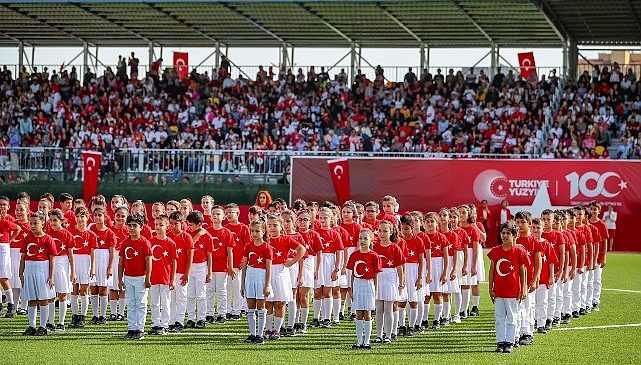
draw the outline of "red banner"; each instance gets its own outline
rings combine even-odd
[[[173,52],[173,64],[180,78],[181,79],[187,76],[189,72],[188,65],[189,65],[188,54],[187,52]]]
[[[336,159],[334,160],[328,160],[327,163],[338,203],[341,205],[346,201],[351,199],[350,175],[349,170],[349,163],[347,159]]]
[[[499,205],[504,198],[509,202],[512,214],[519,210],[529,210],[535,215],[547,208],[558,209],[595,200],[602,202],[604,212],[607,205],[613,205],[618,213],[617,230],[614,246],[618,250],[641,251],[641,244],[635,227],[641,219],[641,163],[637,161],[591,160],[576,161],[564,160],[497,160],[381,159],[358,159],[349,160],[351,186],[351,198],[358,202],[379,201],[385,195],[395,195],[400,205],[400,213],[412,210],[431,211],[464,203],[475,203],[479,207],[482,200],[487,200],[489,208],[488,226],[493,233],[487,243],[494,244],[500,214]],[[333,182],[325,172],[326,159],[297,158],[293,158],[292,178],[292,198],[320,201],[332,199],[334,195]]]
[[[88,202],[97,194],[100,167],[101,159],[101,153],[94,151],[86,151],[82,153],[83,163],[84,176],[83,195],[85,201]]]
[[[537,80],[538,78],[537,74],[535,61],[533,52],[528,52],[524,53],[518,53],[518,57],[521,75],[527,80]]]

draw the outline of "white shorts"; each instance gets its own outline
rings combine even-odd
[[[109,250],[105,249],[96,249],[94,257],[95,259],[95,280],[92,284],[96,286],[103,287],[111,287],[113,284],[113,275],[107,279],[107,272],[109,261]],[[112,272],[113,274],[113,267]]]
[[[447,276],[448,276],[447,288],[447,292],[445,293],[459,293],[460,291],[460,280],[459,282],[460,275],[460,271],[457,265],[457,270],[455,271],[457,276],[454,280],[450,280],[450,274],[452,270],[451,269],[453,266],[456,259],[457,264],[458,266],[458,257],[457,259],[456,254],[455,252],[455,256],[449,256],[448,260],[449,264]]]
[[[21,258],[20,248],[10,248],[11,271],[12,276],[9,281],[12,288],[22,288],[22,283],[20,279],[19,273],[19,269]]]
[[[90,255],[83,254],[81,255],[74,255],[74,262],[76,275],[78,284],[83,285],[92,284],[93,282],[90,277],[90,262],[91,260]]]
[[[295,289],[299,286],[297,285],[299,270],[300,262],[295,262],[292,266],[288,268],[289,272],[292,289]]]
[[[352,310],[356,311],[361,310],[365,310],[370,311],[375,309],[375,288],[373,280],[369,280],[358,278],[354,278],[354,286],[352,290],[353,297],[352,300]]]
[[[315,264],[316,256],[310,256],[302,261],[302,271],[303,269],[302,277],[302,282],[300,287],[307,288],[314,288],[314,278]],[[299,265],[300,267],[300,262]]]
[[[478,251],[477,262],[477,283],[484,282],[486,281],[485,269],[484,260],[484,253],[483,248],[481,244],[478,244],[478,248],[477,253]]]
[[[272,289],[270,295],[266,300],[270,302],[289,302],[293,300],[293,296],[288,268],[287,268],[282,264],[272,265],[271,274],[271,285]]]
[[[405,274],[406,280],[404,293],[405,292],[407,293],[407,297],[403,299],[403,295],[401,296],[401,300],[405,299],[409,302],[417,302],[423,299],[420,296],[424,293],[423,288],[416,290],[416,281],[418,278],[418,263],[405,263]],[[423,282],[423,286],[425,286],[425,282]]]
[[[447,282],[441,286],[440,278],[443,273],[444,267],[443,257],[431,257],[431,278],[432,280],[429,287],[430,288],[430,292],[435,293],[440,293],[447,292],[448,288]]]
[[[398,288],[399,284],[398,276],[396,268],[383,268],[382,272],[378,273],[377,278],[377,285],[376,300],[391,301],[396,301],[399,299],[400,293]]]
[[[12,278],[12,270],[10,249],[10,245],[7,243],[0,243],[0,278],[8,278],[8,279]]]
[[[25,261],[24,276],[24,283],[21,294],[23,299],[28,301],[35,300],[48,300],[54,298],[55,294],[53,289],[50,288],[48,284],[49,270],[49,260],[45,261]]]
[[[478,273],[477,271],[477,275],[473,276],[471,275],[473,259],[473,249],[468,247],[467,251],[468,255],[468,262],[467,273],[466,284],[464,285],[478,285]]]
[[[56,293],[64,294],[71,293],[72,289],[70,278],[70,266],[68,256],[56,256],[54,263],[54,285]]]
[[[266,270],[261,268],[255,268],[247,265],[244,290],[245,298],[250,299],[265,299],[263,290],[265,286],[265,280]]]
[[[118,274],[119,260],[120,258],[117,250],[114,254],[113,262],[113,266],[112,273],[113,271],[112,281],[112,285],[108,286],[110,290],[120,291],[119,284],[119,279],[120,279]]]
[[[331,277],[335,269],[336,257],[334,253],[322,253],[322,267],[319,276],[319,280],[322,280],[322,286],[329,287],[339,287],[339,280],[332,280]]]

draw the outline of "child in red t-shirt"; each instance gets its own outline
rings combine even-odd
[[[509,221],[500,225],[500,234],[502,245],[495,247],[488,253],[488,257],[491,261],[489,279],[489,295],[495,305],[495,320],[497,345],[496,352],[512,353],[516,336],[518,307],[518,302],[525,299],[527,295],[527,275],[526,268],[529,261],[526,251],[522,246],[516,244],[517,227],[514,221]]]
[[[167,333],[169,327],[170,311],[170,291],[174,289],[177,264],[176,260],[177,258],[176,243],[166,234],[169,223],[169,217],[163,214],[155,218],[154,222],[155,234],[151,241],[152,266],[150,295],[151,299],[151,305],[152,327],[148,334],[157,335],[163,335]]]

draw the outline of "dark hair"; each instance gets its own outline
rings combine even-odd
[[[47,214],[49,214],[49,218],[54,217],[55,217],[61,220],[64,220],[64,213],[59,209],[53,209]]]
[[[278,198],[274,200],[275,202],[279,203],[284,206],[287,206],[287,204],[285,200],[281,198]]]
[[[384,223],[389,224],[391,228],[390,241],[392,242],[396,242],[398,239],[398,230],[395,224],[392,222],[386,219],[383,219],[383,220],[379,222],[379,226]]]
[[[262,208],[256,205],[254,205],[249,208],[249,213],[256,214],[262,214]]]
[[[514,219],[522,219],[526,220],[528,224],[531,223],[532,219],[531,213],[526,211],[520,211],[515,214]]]
[[[173,212],[169,215],[169,219],[172,220],[179,221],[177,222],[182,222],[183,220],[183,216],[181,212],[177,211]]]
[[[307,203],[302,199],[297,199],[293,202],[292,207],[292,209],[298,211],[307,208]]]
[[[503,229],[507,229],[512,235],[516,235],[517,233],[517,226],[514,220],[509,220],[504,223],[500,225],[499,230],[499,235],[501,231],[502,232]]]
[[[63,193],[59,195],[59,201],[64,202],[64,201],[73,200],[73,196],[68,193]]]
[[[556,213],[552,210],[550,209],[546,209],[542,211],[541,216],[546,215],[553,215]]]
[[[35,218],[39,219],[44,222],[45,220],[46,222],[46,216],[44,212],[40,211],[34,211],[30,216],[30,218]]]
[[[222,210],[224,212],[225,209],[226,208],[220,205],[216,205],[212,206],[212,210],[211,208],[212,211],[216,209]]]
[[[1,197],[0,195],[0,200],[4,200],[9,201],[11,200],[6,196],[2,195]]]
[[[533,224],[531,225],[541,225],[542,223],[540,218],[533,218],[531,223]]]
[[[590,207],[597,207],[600,211],[601,207],[601,203],[597,201],[591,201],[589,204]]]
[[[167,222],[169,221],[169,217],[167,215],[163,214],[160,215],[154,219],[157,220],[163,220]]]
[[[80,206],[76,208],[74,212],[76,216],[83,215],[89,216],[90,214],[88,210],[85,206]]]
[[[144,226],[145,222],[145,220],[143,216],[138,214],[131,214],[133,215],[129,215],[126,220],[126,224],[128,225],[131,223],[135,223],[139,225],[140,227]]]
[[[414,221],[414,218],[410,215],[405,215],[400,218],[400,224],[412,225]]]
[[[30,201],[31,201],[31,196],[26,192],[21,192],[16,196],[16,200],[22,199],[26,199]]]
[[[187,215],[186,220],[188,223],[201,224],[204,222],[204,218],[201,212],[197,211],[192,211]]]
[[[225,210],[228,209],[239,209],[239,206],[235,203],[230,203],[224,206]]]

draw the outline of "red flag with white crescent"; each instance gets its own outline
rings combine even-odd
[[[336,194],[337,200],[339,205],[351,199],[351,191],[348,159],[336,159],[334,160],[329,160],[327,161],[330,173]]]
[[[174,66],[181,80],[183,78],[189,73],[188,66],[189,68],[188,53],[186,52],[173,52],[173,62]]]
[[[533,77],[535,80],[538,78],[537,74],[535,61],[533,52],[528,52],[524,53],[518,53],[518,57],[521,75],[527,80],[529,80]]]
[[[101,153],[96,151],[84,151],[82,154],[84,175],[83,196],[85,201],[88,202],[97,194],[98,188],[99,173],[101,164]]]

